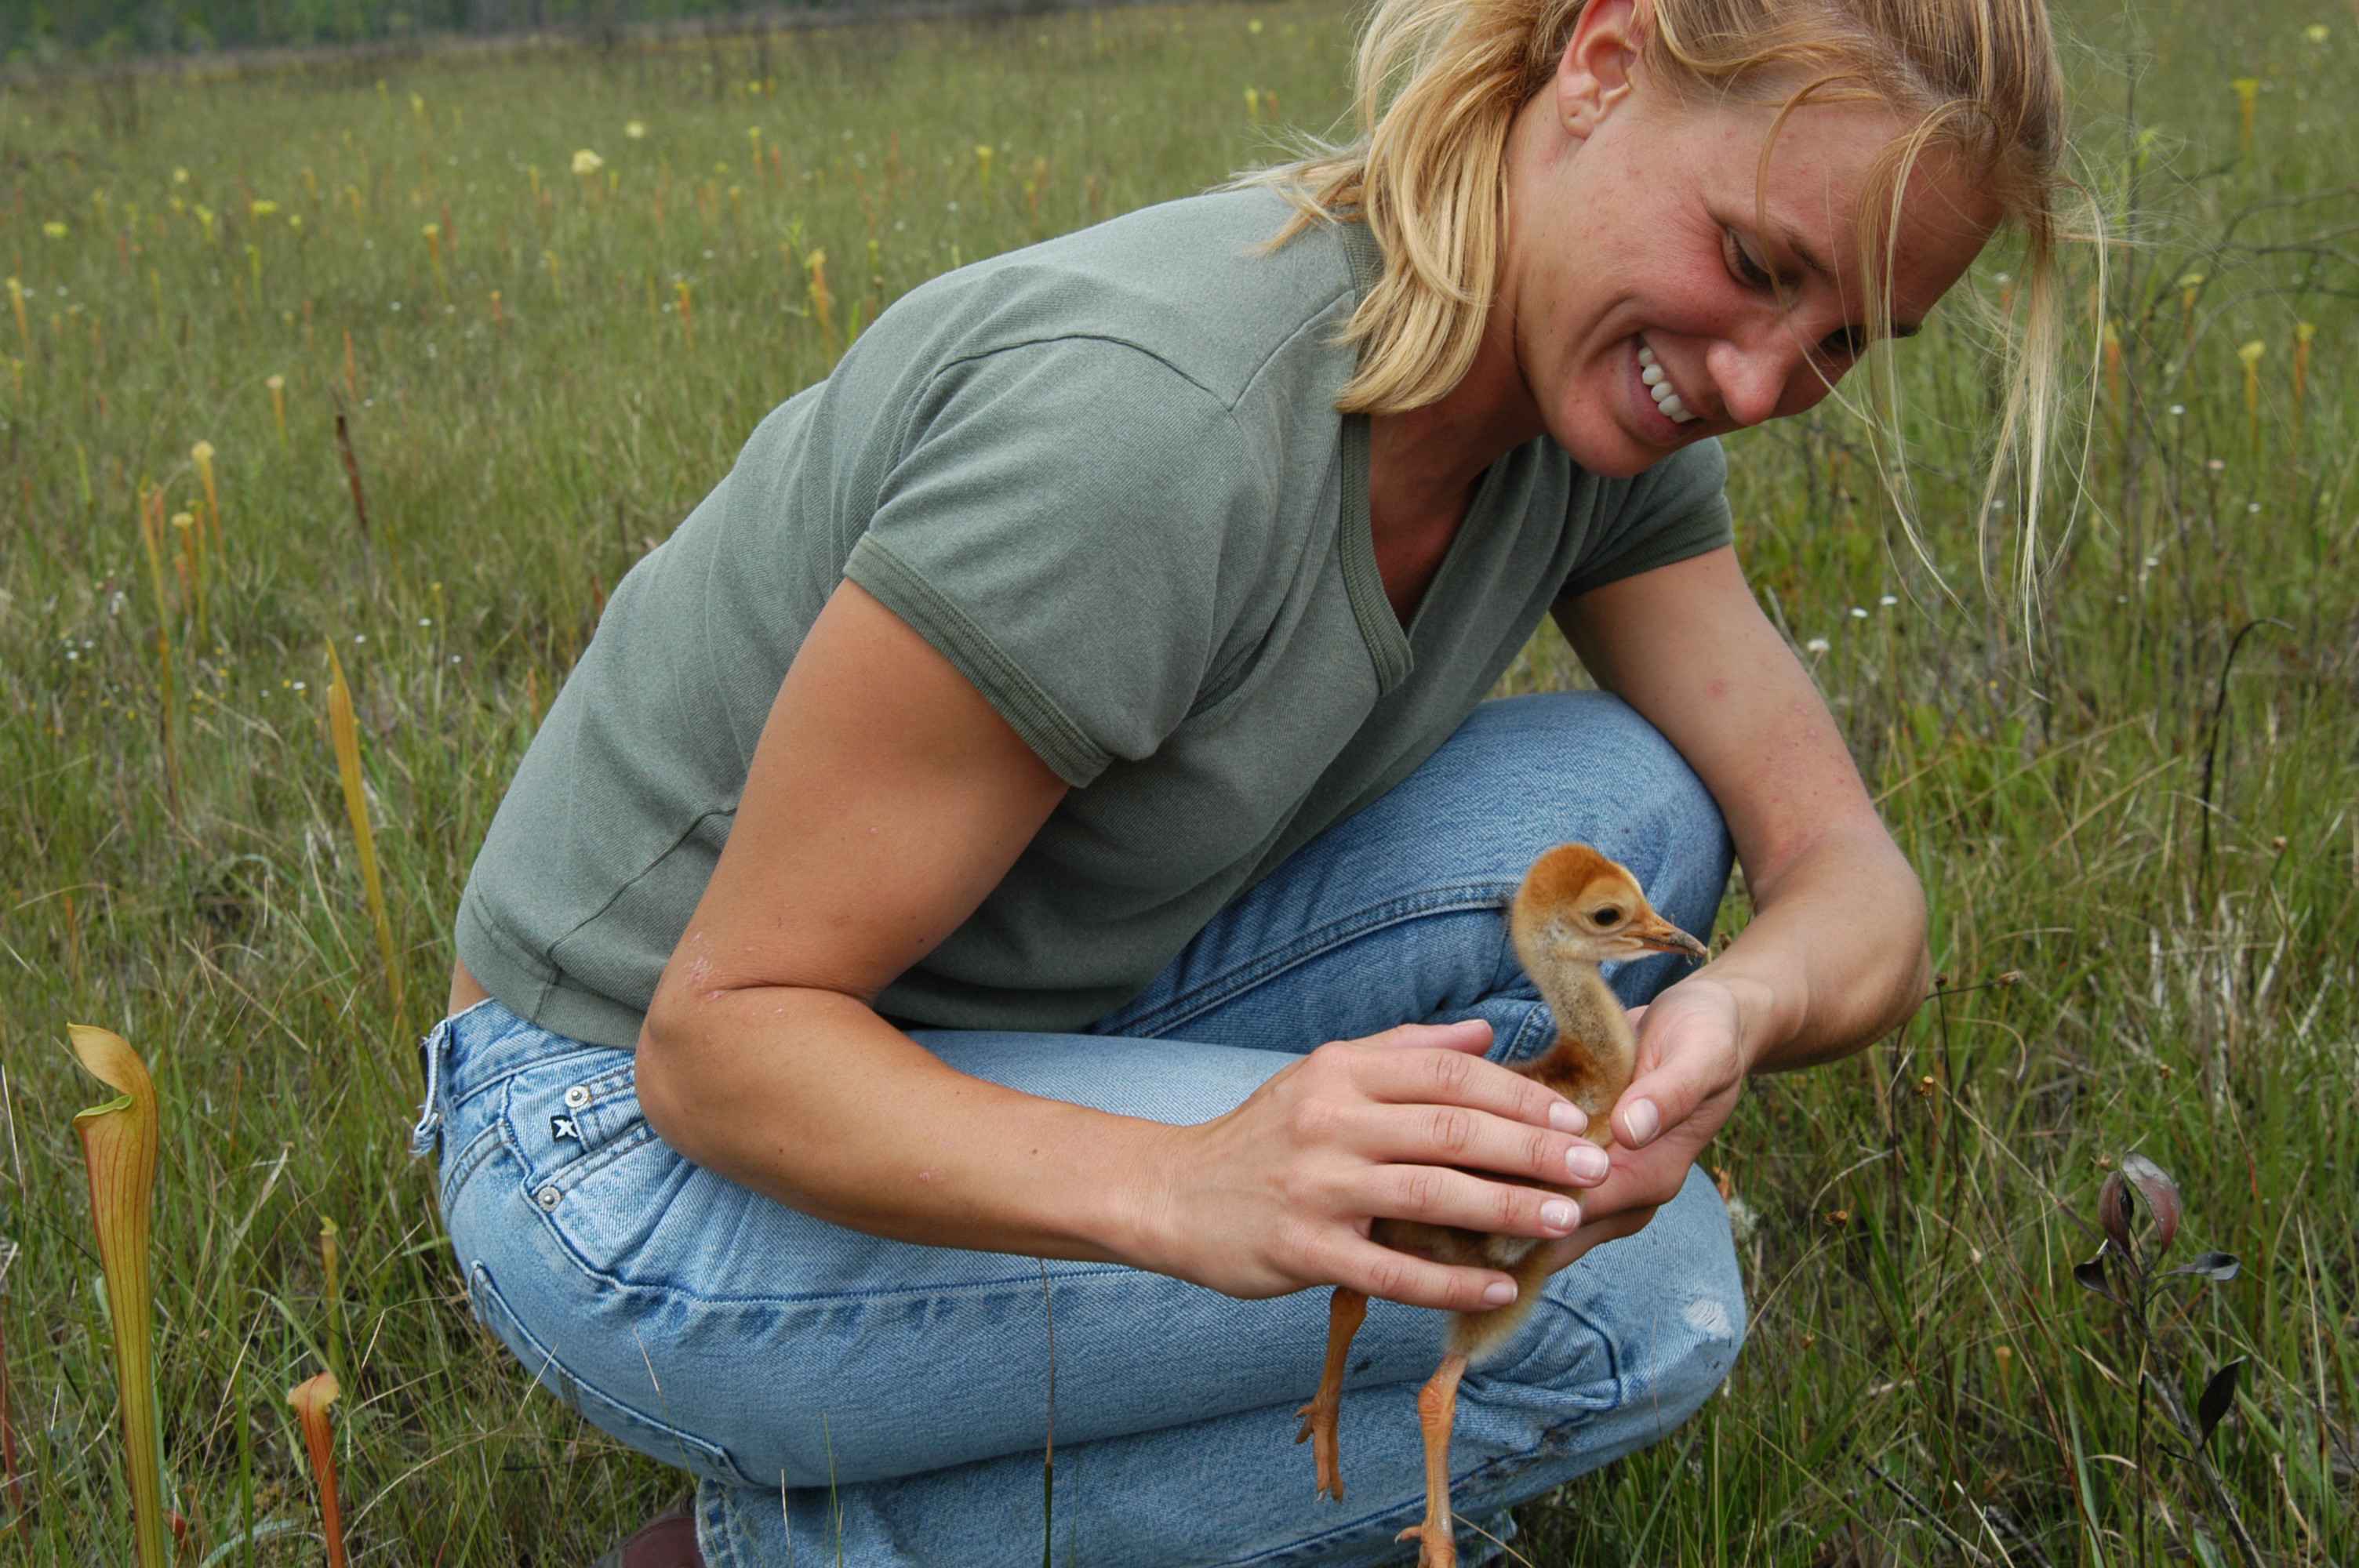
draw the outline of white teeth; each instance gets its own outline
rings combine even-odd
[[[1675,423],[1691,422],[1696,416],[1688,410],[1659,365],[1653,351],[1642,339],[1636,354],[1642,368],[1641,378],[1661,412]]]

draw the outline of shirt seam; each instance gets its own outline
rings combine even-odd
[[[992,704],[1036,752],[1069,784],[1078,787],[1091,783],[1111,760],[1111,754],[1096,745],[1053,697],[979,623],[872,533],[858,540],[845,567],[845,576],[867,588],[897,612],[911,609],[942,633],[926,637]],[[864,580],[875,568],[885,580]],[[928,635],[928,624],[912,627]]]

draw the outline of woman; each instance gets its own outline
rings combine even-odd
[[[445,1216],[479,1314],[539,1378],[604,1429],[697,1475],[695,1513],[644,1531],[621,1562],[988,1563],[1037,1558],[1052,1368],[1056,1558],[1093,1563],[1377,1563],[1422,1509],[1413,1397],[1449,1309],[1503,1300],[1504,1274],[1404,1257],[1366,1239],[1375,1215],[1547,1237],[1562,1264],[1515,1347],[1465,1382],[1454,1452],[1459,1514],[1505,1536],[1507,1507],[1669,1431],[1727,1375],[1745,1312],[1724,1217],[1693,1163],[1753,1073],[1838,1056],[1905,1021],[1925,989],[1924,904],[1807,676],[1759,613],[1733,558],[1716,435],[1813,406],[1875,338],[1910,333],[2004,221],[2027,228],[2034,339],[2045,337],[2061,104],[2038,0],[1383,0],[1363,47],[1358,146],[935,279],[884,314],[832,373],[766,419],[728,479],[621,586],[505,800],[462,903],[450,1019],[429,1037],[421,1149],[440,1141]],[[1642,1018],[1640,1076],[1615,1111],[1610,1168],[1570,1107],[1502,1066],[1546,1047],[1553,1024],[1506,948],[1498,905],[1540,848],[1571,838],[1623,860],[1673,921],[1708,932],[1734,851],[1745,866],[1755,917],[1723,954],[1672,985],[1662,958],[1615,977]],[[1382,1297],[1362,1331],[1343,1408],[1345,1506],[1316,1504],[1293,1413],[1315,1384],[1334,1284]],[[1607,693],[1480,702],[1544,612],[1552,612]],[[2021,364],[2006,434],[2039,436],[2048,383],[2038,352]],[[1581,1184],[1579,1206],[1495,1174]]]

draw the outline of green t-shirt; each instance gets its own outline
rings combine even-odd
[[[1273,254],[1257,250],[1288,216],[1280,197],[1254,189],[1181,200],[934,278],[884,311],[830,375],[766,417],[725,480],[619,584],[503,801],[461,902],[459,954],[495,997],[549,1030],[629,1049],[663,967],[712,872],[785,669],[832,589],[849,576],[937,646],[1073,789],[975,914],[880,996],[880,1012],[928,1026],[1059,1030],[1086,1025],[1136,995],[1227,900],[1417,768],[1488,692],[1557,598],[1706,551],[1730,539],[1720,449],[1702,441],[1632,480],[1597,480],[1542,438],[1495,461],[1408,629],[1394,616],[1376,570],[1367,514],[1368,421],[1333,410],[1355,355],[1334,341],[1381,264],[1364,227],[1320,227]]]

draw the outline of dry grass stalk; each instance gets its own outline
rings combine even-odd
[[[2260,450],[2259,416],[2260,408],[2260,390],[2258,365],[2267,351],[2267,343],[2259,339],[2243,344],[2237,351],[2244,371],[2244,395],[2248,416],[2248,444],[2256,457]]]
[[[342,1365],[342,1339],[343,1310],[340,1289],[340,1228],[332,1217],[322,1216],[318,1238],[321,1256],[327,1312],[330,1370]]]
[[[159,1426],[152,1355],[152,1292],[149,1255],[159,1117],[152,1079],[138,1056],[121,1037],[101,1028],[70,1025],[72,1048],[84,1068],[117,1091],[116,1098],[78,1112],[73,1121],[83,1148],[114,1344],[119,1411],[133,1509],[136,1560],[141,1568],[162,1568],[167,1561],[165,1509],[162,1502]]]
[[[822,249],[813,249],[803,260],[809,276],[807,291],[811,313],[817,321],[823,338],[832,344],[833,341],[833,297],[826,277],[826,252]]]
[[[340,408],[335,416],[334,430],[341,459],[347,479],[358,531],[364,544],[370,539],[368,515],[361,473],[349,432],[348,422],[344,412]]]
[[[7,1272],[16,1255],[16,1243],[0,1237],[0,1497],[7,1505],[7,1524],[0,1535],[20,1534],[28,1525],[27,1512],[23,1495],[23,1480],[17,1461],[5,1337]]]
[[[170,633],[170,607],[166,589],[163,535],[165,530],[163,492],[144,482],[139,504],[140,529],[150,572],[151,587],[158,617],[157,641],[160,687],[160,739],[165,766],[168,804],[176,816],[179,809],[179,789],[174,675]]]
[[[382,886],[361,769],[356,721],[348,684],[332,643],[328,648],[332,675],[328,701],[331,733],[347,810],[354,832],[366,897],[395,1012],[402,1011],[404,987]]]

